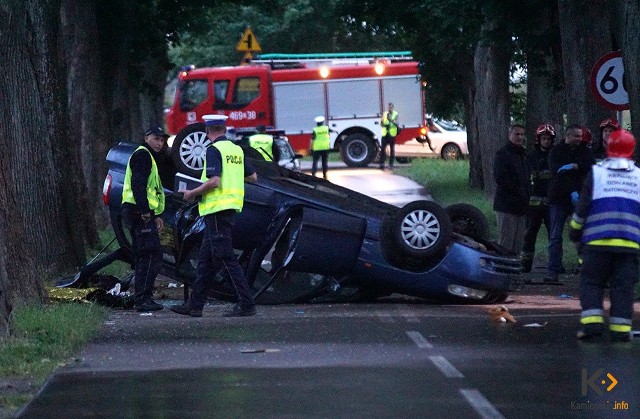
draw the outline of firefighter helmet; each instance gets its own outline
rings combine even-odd
[[[608,119],[603,120],[599,125],[600,130],[602,130],[606,127],[610,127],[614,129],[614,130],[618,130],[621,128],[620,125],[617,120],[612,118],[608,118]]]
[[[592,140],[592,135],[590,130],[586,127],[582,127],[582,138],[581,142],[587,144],[591,144]]]
[[[616,157],[621,158],[631,158],[635,150],[636,140],[631,132],[623,129],[618,129],[612,133],[607,143],[607,157],[614,158]]]
[[[536,137],[540,135],[545,134],[549,135],[554,138],[555,138],[556,135],[555,130],[552,125],[548,124],[541,124],[536,130]]]

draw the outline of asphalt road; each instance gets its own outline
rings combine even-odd
[[[515,302],[510,308],[518,323],[491,323],[484,306],[442,306],[415,304],[415,300],[398,298],[375,304],[343,304],[260,306],[257,317],[232,319],[220,317],[223,305],[208,306],[202,318],[183,317],[165,310],[146,316],[132,311],[115,311],[100,336],[80,353],[76,362],[59,370],[20,416],[25,418],[62,417],[301,418],[431,417],[435,418],[612,417],[640,417],[640,342],[581,344],[574,339],[579,316],[575,300],[537,307]],[[607,392],[613,381],[606,374],[619,382]]]

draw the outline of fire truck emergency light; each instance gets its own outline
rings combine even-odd
[[[381,75],[384,73],[384,64],[380,62],[376,62],[375,67],[374,65],[375,72],[376,74]]]
[[[321,66],[319,70],[320,76],[323,78],[327,78],[329,75],[329,68],[326,66]]]

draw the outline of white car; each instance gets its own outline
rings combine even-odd
[[[396,144],[395,149],[395,156],[401,158],[428,157],[434,157],[439,156],[446,160],[454,160],[462,157],[468,155],[467,138],[467,132],[455,122],[428,118],[427,120],[429,129],[428,136],[431,141],[433,152],[429,147],[428,143],[422,144],[415,139],[402,144]]]

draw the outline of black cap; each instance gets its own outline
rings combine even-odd
[[[161,126],[157,125],[151,125],[145,132],[144,136],[155,135],[160,136],[169,137],[169,135],[165,133]]]

